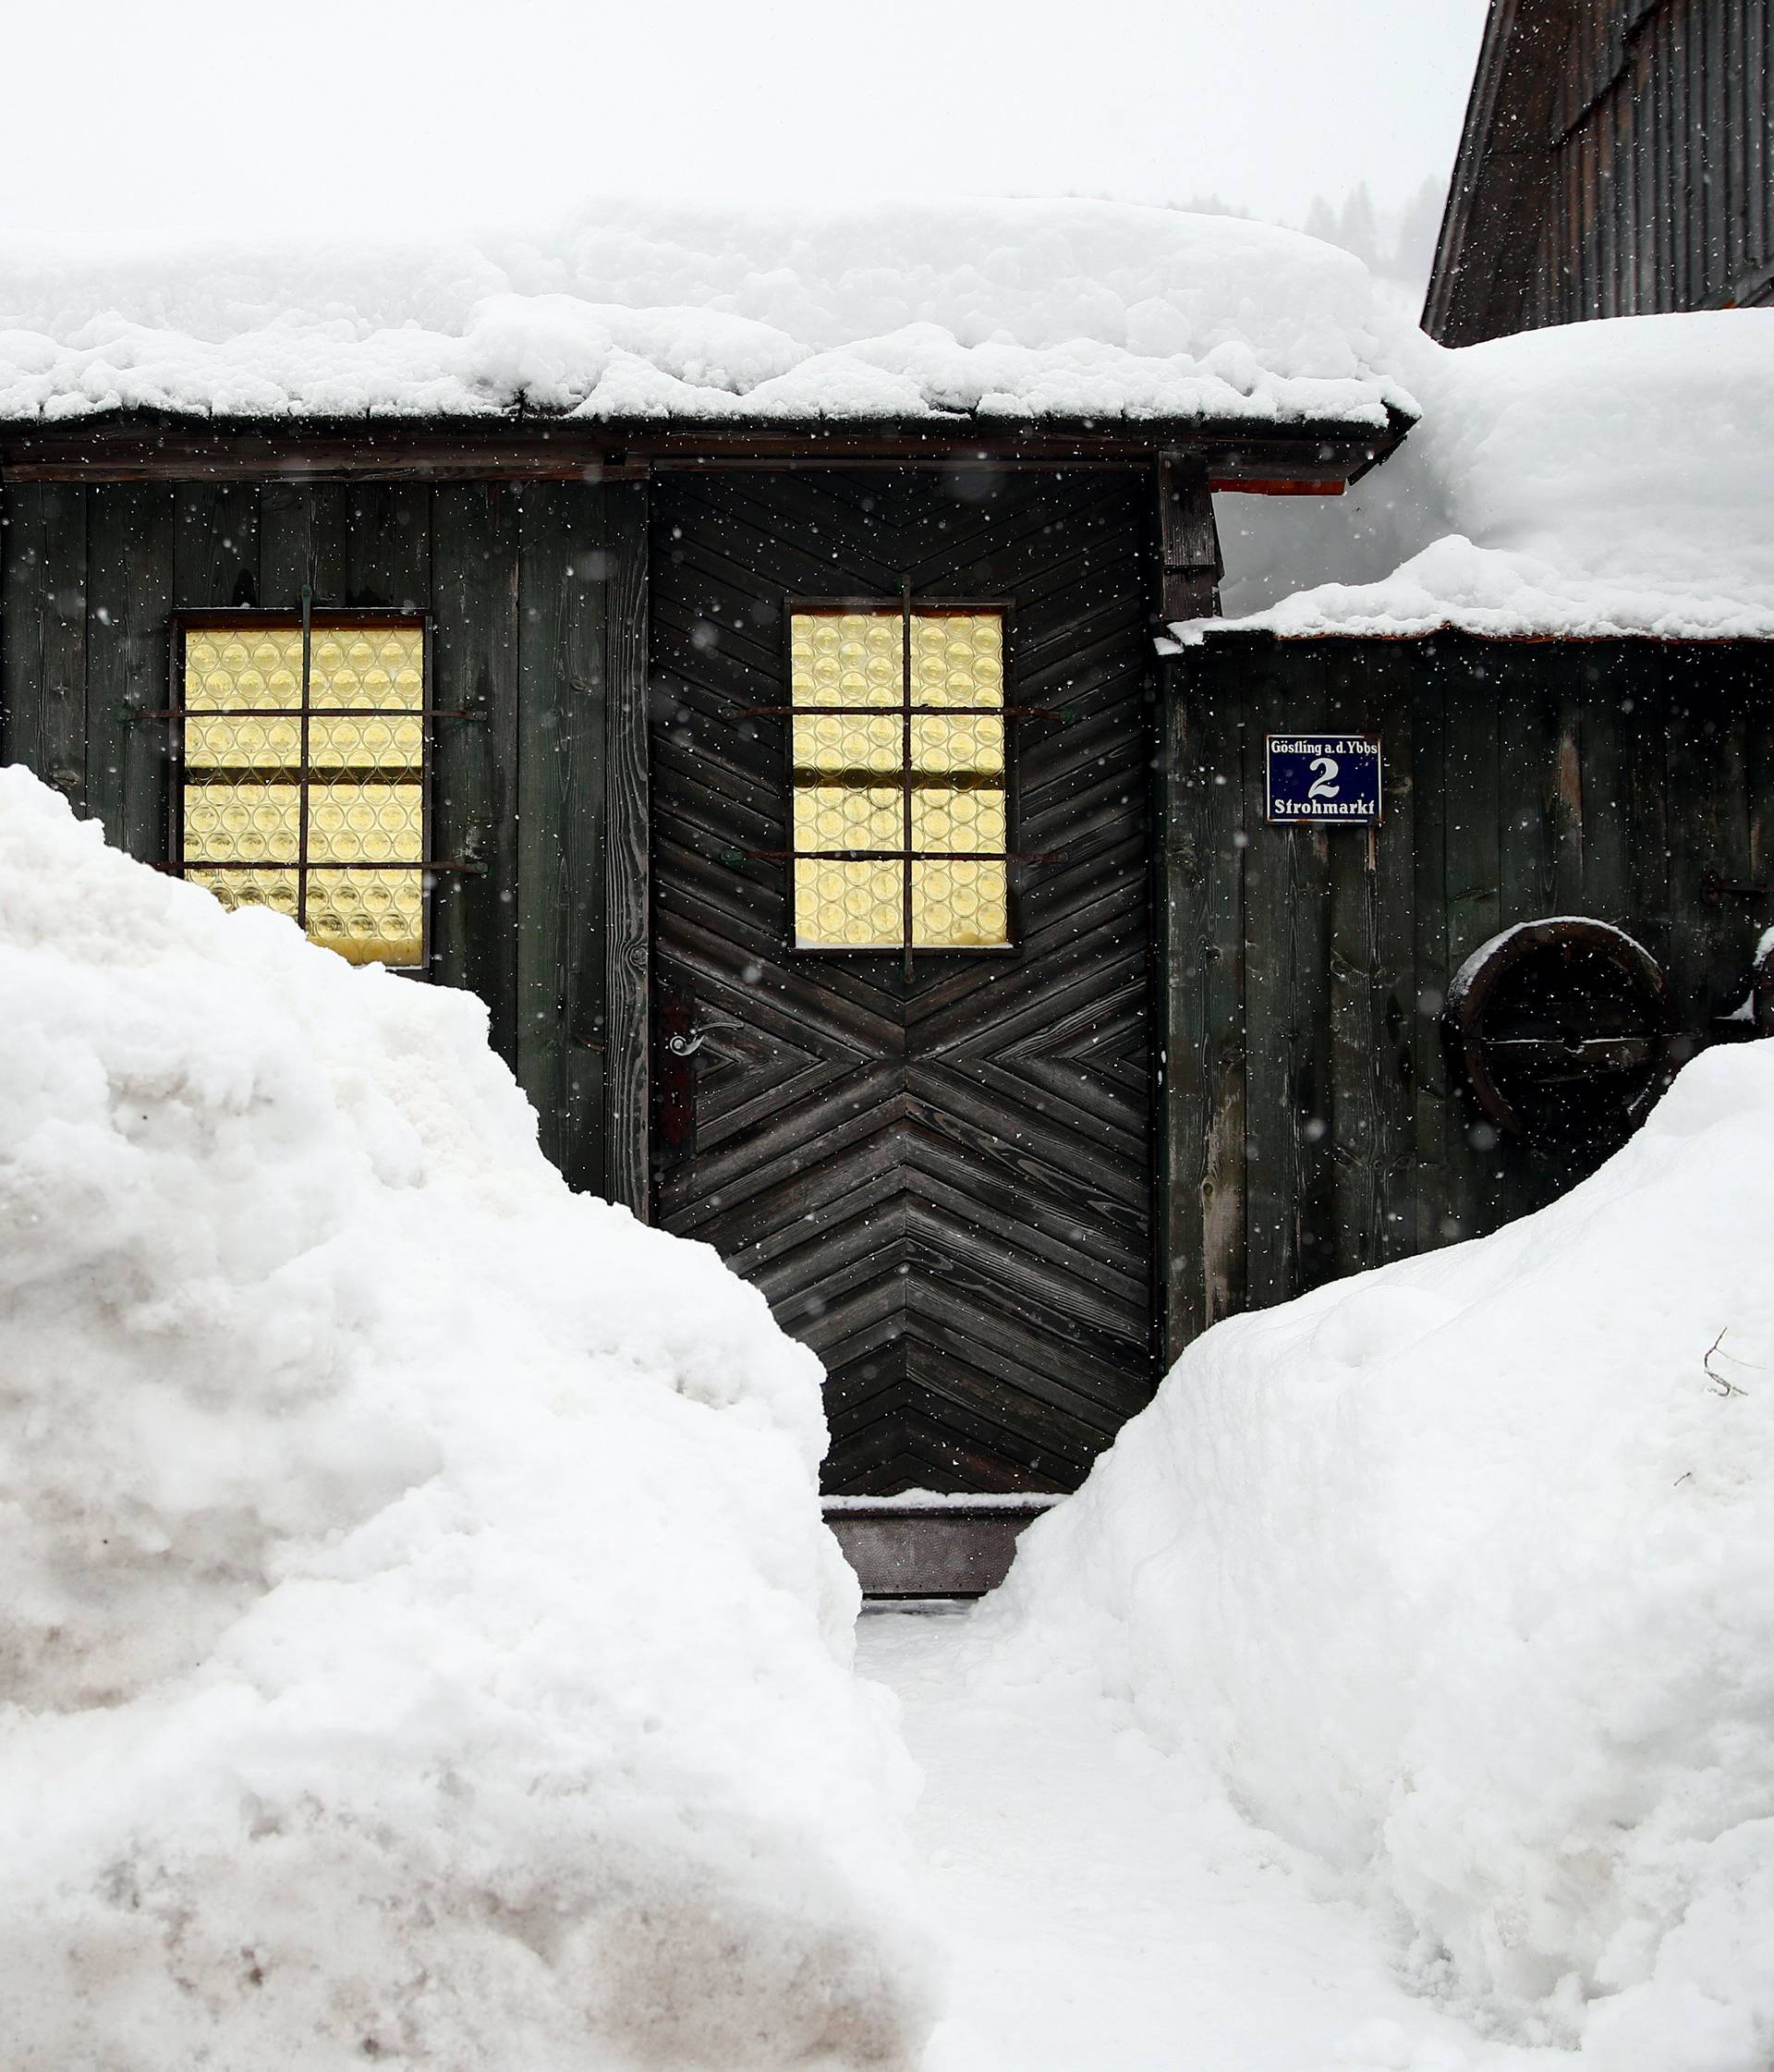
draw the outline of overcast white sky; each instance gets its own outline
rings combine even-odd
[[[1335,198],[1364,177],[1383,207],[1450,168],[1486,0],[82,0],[77,9],[13,0],[6,9],[6,109],[0,125],[0,225],[49,230],[323,229],[548,218],[568,202],[610,190],[740,197],[1081,191],[1171,201],[1214,192],[1259,214],[1298,223],[1316,191]]]

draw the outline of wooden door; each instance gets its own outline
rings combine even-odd
[[[667,475],[656,484],[651,557],[655,1219],[674,1233],[711,1242],[826,1363],[830,1491],[854,1494],[1069,1489],[1155,1384],[1150,871],[1153,720],[1144,485],[1126,475],[817,473]],[[890,613],[906,594],[1003,605],[1014,944],[998,948],[901,952],[798,951],[794,945],[788,611],[795,601],[874,599]]]

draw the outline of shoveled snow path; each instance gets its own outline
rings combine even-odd
[[[1243,1822],[1207,1777],[1118,1723],[1107,1703],[1059,1676],[1015,1686],[978,1644],[970,1613],[870,1613],[861,1621],[858,1667],[899,1694],[907,1740],[927,1781],[917,1822],[937,1930],[952,1954],[949,2012],[930,2050],[925,2072],[1556,2072],[1576,2064],[1571,2054],[1488,2044],[1447,2011],[1405,1991],[1394,1972],[1399,1956],[1364,1909],[1334,1894],[1329,1877],[1284,1844]]]

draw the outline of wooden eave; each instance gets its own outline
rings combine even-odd
[[[1529,279],[1528,257],[1537,241],[1553,156],[1550,135],[1575,0],[1491,0],[1422,315],[1422,328],[1440,344],[1458,347],[1524,328]]]
[[[789,469],[806,467],[1140,468],[1182,457],[1204,466],[1213,489],[1273,494],[1335,494],[1394,451],[1414,420],[1393,409],[1384,429],[1334,422],[1278,425],[1165,420],[995,421],[966,420],[747,424],[613,423],[516,415],[482,419],[217,420],[141,412],[0,427],[0,481],[98,482],[251,479],[489,481],[623,480],[670,469]]]

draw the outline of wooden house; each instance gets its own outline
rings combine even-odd
[[[1428,335],[1453,347],[1523,330],[1593,318],[1766,304],[1774,299],[1774,144],[1768,117],[1774,74],[1774,10],[1766,0],[1491,0],[1423,318]]]
[[[1621,643],[1481,664],[1456,635],[1406,648],[1228,635],[1161,662],[1154,634],[1214,607],[1217,494],[1336,495],[1399,445],[1412,413],[1371,346],[1358,267],[1291,235],[1102,205],[1029,206],[926,224],[962,253],[886,345],[833,310],[850,275],[801,230],[735,285],[719,236],[704,271],[721,323],[705,335],[683,278],[624,317],[607,280],[429,317],[229,332],[195,288],[191,332],[146,314],[30,332],[31,284],[17,285],[0,408],[0,753],[29,765],[144,861],[285,912],[341,954],[474,991],[570,1180],[722,1252],[826,1362],[832,1504],[871,1581],[905,1591],[979,1587],[1027,1513],[1075,1484],[1190,1336],[1226,1312],[1495,1222],[1569,1176],[1744,975],[1743,886],[1765,872],[1772,702],[1760,650],[1694,679]],[[1493,974],[1452,1052],[1440,1008],[1467,954],[1506,926],[1578,908],[1636,932],[1663,960],[1650,973],[1602,939],[1546,945],[1568,1017],[1549,1029]],[[1572,1111],[1558,1054],[1574,1042],[1608,1083]],[[773,322],[790,263],[817,277],[798,335]],[[37,299],[58,312],[78,299],[58,278]]]

